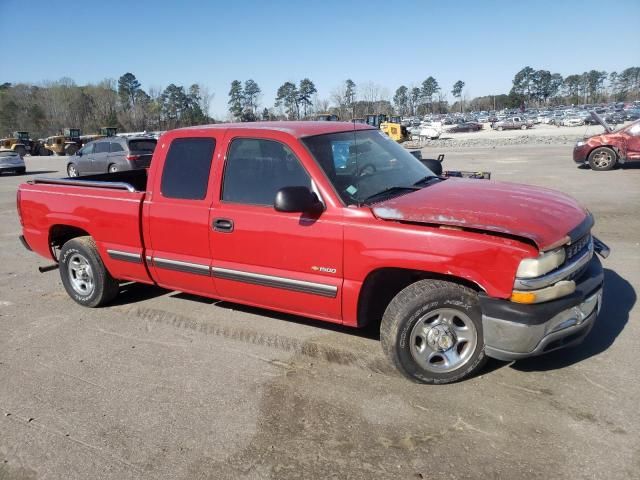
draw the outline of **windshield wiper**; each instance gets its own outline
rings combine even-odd
[[[429,175],[420,179],[413,184],[414,186],[418,186],[424,184],[426,184],[425,185],[429,183],[433,180],[441,180],[441,178],[437,176],[433,175]]]
[[[392,193],[403,191],[415,191],[421,188],[414,186],[391,186],[381,191],[371,195],[362,200],[360,203],[363,204],[370,202],[376,198]]]

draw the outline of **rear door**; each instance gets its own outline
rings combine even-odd
[[[81,175],[86,175],[91,172],[92,164],[92,159],[95,146],[95,142],[91,142],[86,145],[82,148],[80,153],[77,157],[77,166],[78,170]]]
[[[124,141],[115,141],[111,140],[110,143],[110,148],[108,156],[107,164],[107,168],[111,165],[116,165],[119,170],[122,170],[128,168],[128,164],[126,158],[126,154],[125,149],[123,145]]]
[[[159,163],[152,183],[149,187],[143,208],[143,217],[147,219],[148,243],[147,258],[155,280],[163,287],[209,296],[214,295],[214,285],[210,275],[211,254],[209,246],[209,214],[213,190],[209,187],[214,153],[221,133],[213,132],[201,137],[171,137],[163,139],[163,151],[155,158]]]
[[[102,140],[95,143],[94,152],[91,158],[92,158],[90,169],[90,173],[106,173],[108,169],[108,158],[110,151],[110,144],[109,140]]]

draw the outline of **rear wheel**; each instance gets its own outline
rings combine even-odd
[[[435,280],[422,280],[408,286],[393,299],[385,311],[381,325],[381,341],[384,352],[399,371],[408,378],[418,382],[434,384],[451,383],[469,376],[478,371],[485,363],[484,345],[480,307],[476,292],[466,287],[450,282]]]
[[[594,170],[599,171],[603,171],[610,170],[616,166],[617,162],[617,156],[616,152],[612,149],[608,147],[600,147],[593,150],[589,155],[588,160],[590,167]]]
[[[71,163],[67,165],[67,172],[69,177],[77,177],[79,176],[79,172],[75,164]]]
[[[114,164],[110,164],[112,165],[109,165],[108,170],[109,173],[114,173],[119,171],[118,166]]]
[[[61,249],[59,262],[61,279],[66,291],[72,299],[83,306],[96,307],[106,304],[118,294],[119,284],[106,269],[99,255],[93,239],[87,236],[72,239],[65,243]]]

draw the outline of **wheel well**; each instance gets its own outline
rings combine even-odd
[[[608,148],[614,151],[617,157],[619,160],[621,156],[619,148],[615,146],[611,145],[598,145],[590,150],[587,156],[587,160],[593,152],[595,150],[599,148]]]
[[[89,236],[89,233],[80,228],[66,225],[55,225],[50,229],[49,236],[49,244],[53,257],[57,259],[57,254],[56,250],[60,250],[63,245],[68,241],[76,237]]]
[[[447,281],[465,286],[479,292],[483,289],[478,285],[468,280],[455,276],[423,271],[397,268],[382,268],[369,273],[361,289],[358,302],[358,327],[377,328],[388,305],[395,296],[407,286],[420,280],[430,279]]]

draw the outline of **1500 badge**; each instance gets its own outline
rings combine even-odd
[[[319,271],[319,272],[335,274],[338,271],[334,268],[324,267],[313,266],[310,268],[314,271]]]

